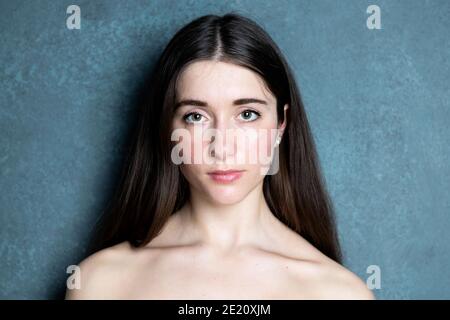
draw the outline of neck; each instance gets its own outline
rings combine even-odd
[[[259,240],[264,235],[264,231],[268,229],[275,218],[268,207],[263,194],[262,183],[247,195],[244,199],[237,203],[231,204],[221,204],[213,203],[194,190],[191,190],[191,196],[186,205],[185,210],[183,226],[190,229],[190,234],[200,243],[212,246],[220,251],[230,251],[246,245],[261,242]]]

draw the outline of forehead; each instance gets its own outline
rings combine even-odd
[[[177,82],[177,95],[178,99],[198,99],[205,100],[209,102],[230,100],[230,101],[244,97],[250,97],[265,100],[269,103],[275,103],[276,99],[266,87],[263,79],[256,73],[244,67],[230,63],[219,61],[197,61],[188,65],[181,74]]]

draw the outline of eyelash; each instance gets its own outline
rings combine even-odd
[[[252,120],[242,120],[245,122],[252,122],[258,120],[261,115],[260,113],[254,110],[248,109],[244,110],[239,114],[241,115],[245,112],[250,112],[256,115],[257,117],[256,119]],[[205,117],[204,116],[197,112],[191,112],[183,116],[183,120],[189,124],[195,123],[197,121],[190,121],[186,120],[191,116],[193,115],[197,115],[197,114],[203,117]]]

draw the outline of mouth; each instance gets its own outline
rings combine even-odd
[[[244,170],[217,170],[215,171],[209,172],[208,174],[215,182],[222,183],[230,183],[239,179],[243,174]]]

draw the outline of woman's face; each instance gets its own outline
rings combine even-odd
[[[212,202],[218,204],[231,204],[241,201],[249,193],[263,182],[273,156],[277,134],[282,134],[286,124],[286,115],[284,121],[279,127],[277,123],[276,99],[265,87],[264,82],[258,74],[246,68],[234,64],[214,61],[198,61],[188,65],[181,74],[177,82],[176,93],[177,107],[173,118],[172,129],[180,133],[176,139],[177,153],[186,161],[180,165],[181,172],[190,184],[191,192],[198,192]],[[223,175],[223,170],[239,170]]]

